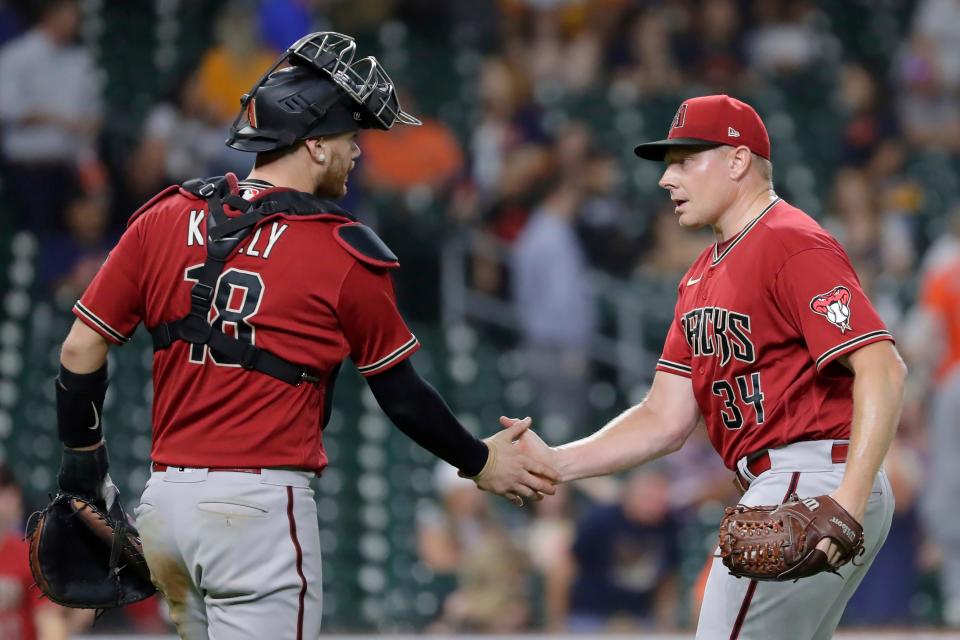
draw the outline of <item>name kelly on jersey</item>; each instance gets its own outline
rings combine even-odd
[[[287,229],[289,225],[279,222],[273,222],[269,229],[269,236],[265,235],[261,242],[261,233],[266,227],[257,227],[250,241],[244,244],[238,251],[239,253],[268,259],[276,243]],[[206,214],[205,210],[191,210],[187,236],[187,246],[204,246],[204,235],[201,230],[201,223],[205,218]]]

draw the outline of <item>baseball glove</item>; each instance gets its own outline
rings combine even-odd
[[[29,557],[32,574],[39,589],[53,602],[67,607],[101,609],[120,607],[142,600],[155,593],[136,528],[128,519],[117,499],[106,512],[88,499],[74,494],[60,492],[43,511],[33,513],[28,525]]]
[[[801,500],[793,493],[783,505],[750,507],[741,505],[726,508],[720,524],[719,537],[720,558],[732,575],[756,580],[777,581],[795,580],[825,572],[837,573],[836,569],[864,553],[864,539],[862,526],[840,505],[832,498],[826,495]],[[842,556],[836,564],[830,564],[825,553],[815,547],[823,538],[831,538],[838,546]]]

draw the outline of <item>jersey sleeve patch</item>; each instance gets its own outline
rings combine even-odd
[[[74,314],[86,324],[112,342],[121,345],[127,343],[131,338],[124,335],[112,327],[106,322],[82,304],[78,300],[73,307]]]
[[[399,266],[398,258],[382,240],[376,234],[372,229],[360,223],[352,222],[336,226],[334,236],[337,242],[349,253],[363,263],[382,268],[395,268]]]
[[[357,369],[360,374],[366,377],[382,371],[399,362],[416,351],[419,347],[419,343],[416,337],[411,335],[410,339],[400,347],[382,358],[372,363],[366,365],[358,366]]]
[[[815,295],[810,302],[810,309],[815,313],[822,316],[829,322],[841,330],[841,334],[851,330],[851,301],[852,297],[849,289],[843,286],[835,286],[831,291]]]

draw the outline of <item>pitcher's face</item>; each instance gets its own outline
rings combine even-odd
[[[665,157],[666,168],[658,184],[668,192],[675,205],[675,211],[682,226],[695,228],[715,223],[733,200],[736,183],[731,179],[729,161],[731,146],[719,146],[714,148],[692,147],[679,147],[669,150]]]

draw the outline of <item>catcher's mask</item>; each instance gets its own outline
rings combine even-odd
[[[355,61],[356,42],[349,36],[333,32],[316,32],[303,37],[292,45],[264,74],[248,94],[241,97],[241,110],[232,124],[227,145],[240,151],[263,152],[284,148],[300,140],[325,135],[334,135],[360,129],[375,129],[388,130],[396,124],[420,125],[421,121],[402,110],[393,82],[376,59],[372,55]]]

